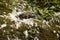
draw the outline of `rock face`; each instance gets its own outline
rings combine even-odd
[[[24,19],[35,18],[35,14],[33,13],[22,13],[24,14],[20,14],[19,17],[20,19]]]

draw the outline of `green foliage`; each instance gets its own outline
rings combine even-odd
[[[26,0],[29,2],[27,3],[31,3],[35,0]]]
[[[17,36],[19,38],[17,39],[26,40],[34,40],[35,36],[36,37],[40,40],[58,40],[57,35],[60,31],[60,16],[57,16],[54,14],[60,12],[60,0],[0,0],[0,16],[2,16],[4,17],[0,17],[0,26],[3,24],[6,23],[6,27],[4,27],[0,29],[0,40],[8,40],[8,36],[10,39],[11,40],[16,39]],[[18,3],[22,4],[25,8],[24,10],[27,12],[30,11],[35,12],[33,13],[35,14],[37,18],[34,19],[33,17],[34,20],[34,25],[32,25],[34,26],[30,25],[24,23],[20,23],[22,24],[17,28],[19,29],[16,28],[15,21],[11,21],[11,20],[5,17],[4,15],[8,15],[8,13],[11,13],[13,8],[18,6]],[[23,33],[26,31],[27,31],[28,35],[28,37],[25,36],[27,35]],[[26,5],[21,3],[23,3],[25,2],[28,4]],[[37,23],[37,27],[35,24],[35,23]],[[22,7],[21,11],[23,9]],[[53,32],[56,31],[55,33]],[[11,26],[12,24],[12,28]],[[21,6],[21,5],[20,4],[20,6]],[[30,10],[30,9],[31,9],[32,10]]]
[[[7,14],[11,12],[12,12],[12,8],[17,4],[13,4],[18,1],[16,0],[0,0],[0,14],[2,14],[3,15],[5,11],[5,14]]]

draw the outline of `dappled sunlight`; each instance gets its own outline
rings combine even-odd
[[[60,40],[60,3],[59,5],[60,1],[58,0],[53,0],[55,1],[51,0],[42,0],[44,1],[40,0],[9,0],[11,1],[7,0],[1,0],[0,3],[0,40]]]

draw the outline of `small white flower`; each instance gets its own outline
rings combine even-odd
[[[53,33],[56,33],[55,29],[54,31],[53,29]]]
[[[27,39],[28,35],[28,31],[26,31],[28,30],[24,31],[24,33]]]
[[[35,40],[39,40],[36,36],[34,39]]]
[[[0,28],[3,28],[7,26],[6,24],[2,24]]]

